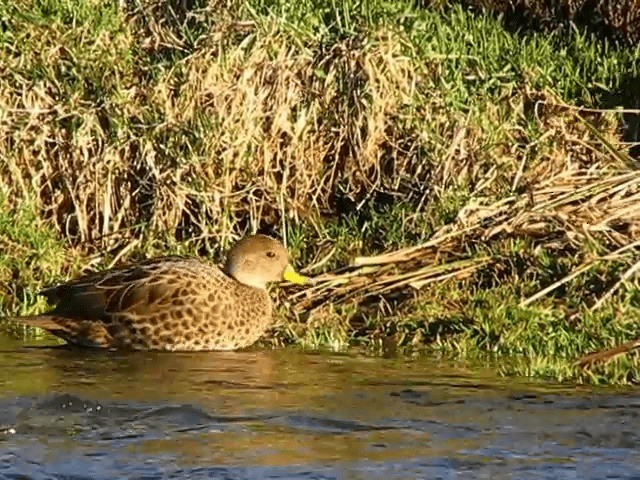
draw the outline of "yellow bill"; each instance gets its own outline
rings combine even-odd
[[[284,271],[283,275],[284,279],[291,283],[298,284],[305,284],[308,280],[308,278],[297,273],[289,263]]]

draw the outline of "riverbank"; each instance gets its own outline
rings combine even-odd
[[[148,2],[134,11],[84,0],[56,4],[24,0],[0,7],[4,27],[0,35],[0,157],[7,160],[0,167],[0,314],[28,313],[45,308],[33,295],[40,286],[89,270],[161,254],[199,254],[219,261],[223,250],[241,233],[256,228],[286,237],[297,265],[319,280],[312,286],[281,291],[278,323],[266,344],[342,349],[354,344],[375,352],[436,352],[463,357],[510,358],[498,367],[506,373],[605,383],[638,382],[639,355],[633,353],[589,372],[572,366],[581,355],[640,337],[636,268],[640,235],[640,172],[624,141],[633,139],[634,119],[625,133],[623,115],[613,108],[633,105],[632,87],[639,77],[640,52],[607,44],[574,30],[532,33],[507,31],[501,21],[452,6],[440,9],[416,9],[411,2],[326,3],[251,1],[228,7],[201,4],[184,11],[165,2]]]

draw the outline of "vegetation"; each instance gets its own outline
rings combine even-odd
[[[89,270],[161,254],[198,254],[218,260],[229,243],[249,230],[269,231],[286,238],[297,264],[318,280],[310,287],[283,290],[279,320],[268,343],[332,349],[358,344],[373,352],[436,352],[492,361],[504,373],[606,383],[639,382],[640,358],[636,352],[588,371],[573,365],[578,356],[640,337],[638,280],[640,229],[640,172],[626,141],[622,107],[636,101],[624,91],[640,76],[640,51],[596,39],[575,29],[533,33],[508,31],[500,18],[470,12],[459,6],[419,7],[409,0],[208,2],[190,1],[99,2],[92,0],[18,0],[0,5],[0,314],[28,313],[45,307],[33,297],[40,286]]]
[[[640,5],[634,0],[602,0],[595,2],[588,0],[533,0],[460,0],[461,3],[492,12],[501,13],[507,22],[517,27],[525,25],[529,28],[538,28],[542,27],[549,29],[567,27],[573,22],[579,26],[608,39],[612,39],[632,45],[636,45],[640,40]]]

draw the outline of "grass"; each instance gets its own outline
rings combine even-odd
[[[219,260],[225,247],[247,231],[271,231],[287,239],[295,260],[317,279],[309,288],[282,292],[278,320],[268,344],[342,349],[357,344],[373,352],[432,352],[491,361],[501,372],[597,383],[638,382],[639,357],[635,353],[589,371],[573,366],[576,357],[639,337],[637,280],[632,274],[638,261],[640,173],[623,140],[622,114],[601,107],[627,104],[631,93],[625,89],[640,72],[640,52],[594,39],[575,29],[550,33],[510,32],[498,18],[471,13],[456,5],[423,9],[408,1],[372,0],[368,2],[258,1],[222,3],[149,1],[117,6],[112,2],[21,0],[0,6],[0,252],[0,314],[26,313],[45,307],[32,296],[39,286],[89,270],[159,254],[196,254]]]

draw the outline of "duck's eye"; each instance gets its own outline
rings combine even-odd
[[[267,257],[272,258],[274,258],[276,256],[275,252],[271,251],[268,251],[267,253]]]

